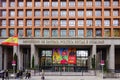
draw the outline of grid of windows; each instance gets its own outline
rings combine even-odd
[[[17,33],[21,35],[19,36],[29,37],[33,36],[31,37],[72,37],[70,36],[79,37],[111,37],[115,36],[120,37],[120,35],[118,34],[120,27],[120,18],[119,20],[120,14],[119,16],[120,8],[120,1],[116,0],[111,0],[113,1],[107,0],[95,0],[95,4],[93,0],[68,0],[70,1],[64,0],[59,0],[61,1],[55,0],[42,0],[44,1],[38,0],[11,0],[9,1],[5,0],[1,0],[0,3],[0,31],[1,37],[5,37],[8,33],[8,36],[11,36]],[[20,32],[25,33],[25,35],[21,34],[20,33]],[[3,31],[7,32],[6,33],[6,34],[3,34]],[[16,30],[18,31],[14,31],[14,28],[18,29]],[[7,28],[9,30],[4,30]]]

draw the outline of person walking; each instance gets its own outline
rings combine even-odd
[[[9,80],[9,74],[7,69],[5,72],[5,76],[6,80]]]

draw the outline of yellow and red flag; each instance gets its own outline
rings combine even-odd
[[[18,36],[12,36],[14,37],[10,37],[2,42],[1,44],[9,46],[18,46]]]

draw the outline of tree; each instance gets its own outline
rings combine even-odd
[[[18,55],[17,57],[16,52],[13,57],[13,61],[14,59],[16,61],[15,72],[17,72],[17,63]]]
[[[36,67],[34,65],[34,54],[32,57],[32,68]]]
[[[95,69],[96,68],[95,59],[95,54],[92,58],[92,69]]]

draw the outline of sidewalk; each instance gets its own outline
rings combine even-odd
[[[107,78],[103,79],[102,78],[95,76],[45,76],[45,80],[120,80],[120,78],[114,79],[116,78],[109,78],[105,79]],[[29,80],[41,80],[41,76],[31,76],[33,77]],[[8,79],[11,80],[28,80],[26,79],[22,78],[24,79]],[[0,80],[2,80],[1,78]]]

